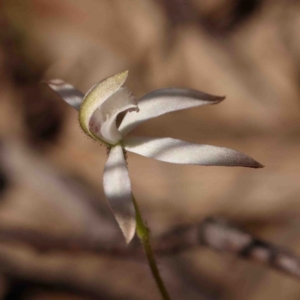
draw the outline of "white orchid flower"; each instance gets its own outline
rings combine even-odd
[[[132,95],[123,85],[128,75],[128,71],[107,78],[96,84],[84,95],[69,84],[57,79],[46,83],[63,98],[66,102],[79,111],[79,121],[84,132],[92,138],[106,145],[110,150],[104,170],[103,181],[104,191],[116,219],[128,244],[133,237],[136,229],[135,210],[132,198],[131,185],[124,153],[128,151],[165,162],[181,164],[192,164],[206,166],[239,166],[257,168],[261,169],[262,165],[250,157],[240,152],[228,148],[190,143],[177,139],[167,138],[132,137],[127,134],[141,123],[149,119],[154,118],[169,112],[186,109],[208,104],[215,104],[221,102],[225,97],[214,96],[198,91],[190,89],[169,88],[156,90],[145,95],[137,103]],[[117,116],[122,112],[127,112],[118,127],[116,123]]]

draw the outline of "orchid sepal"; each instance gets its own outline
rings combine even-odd
[[[79,110],[84,97],[84,94],[80,91],[70,84],[60,79],[51,79],[53,80],[43,81],[41,82],[47,85],[56,93],[68,104],[77,110]]]
[[[262,165],[247,155],[243,153],[229,148],[207,145],[192,143],[177,139],[169,138],[158,138],[136,137],[126,137],[123,142],[123,147],[128,151],[150,158],[165,162],[179,164],[186,164],[208,166],[235,166],[255,168],[262,168]]]
[[[105,194],[111,208],[124,236],[127,243],[131,241],[135,233],[136,225],[136,217],[135,210],[132,198],[131,184],[128,172],[127,165],[121,145],[116,145],[110,149],[109,155],[107,161],[105,165],[103,176],[103,185]]]
[[[191,108],[205,105],[209,105],[216,104],[224,100],[226,96],[216,96],[192,89],[182,88],[162,88],[164,89],[159,89],[146,94],[138,101],[140,112],[137,114],[126,114],[123,119],[119,127],[119,131],[125,136],[136,127],[140,124],[150,119],[155,118],[164,114],[172,112]]]

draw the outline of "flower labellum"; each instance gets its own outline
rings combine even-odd
[[[104,192],[127,243],[131,241],[136,231],[135,209],[133,203],[131,185],[124,152],[128,151],[165,162],[180,164],[190,164],[206,166],[238,166],[256,168],[264,167],[259,163],[245,154],[228,148],[190,143],[178,139],[168,138],[130,137],[126,135],[142,122],[170,112],[211,104],[217,104],[226,97],[215,96],[191,89],[169,88],[161,89],[148,93],[137,102],[129,91],[123,85],[128,77],[128,70],[105,79],[96,84],[84,95],[69,84],[57,79],[46,83],[70,105],[79,111],[79,122],[82,129],[87,135],[109,147],[109,155],[104,168],[103,181]],[[117,116],[124,111],[125,115],[119,127],[116,123]]]

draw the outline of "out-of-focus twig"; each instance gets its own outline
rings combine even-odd
[[[300,258],[281,248],[265,241],[255,238],[250,234],[227,222],[216,218],[207,218],[202,222],[195,225],[177,228],[161,236],[154,240],[154,249],[157,255],[173,255],[192,248],[203,246],[222,252],[229,252],[241,258],[245,258],[257,262],[286,273],[295,277],[300,278]],[[123,247],[118,244],[109,243],[104,239],[91,240],[87,238],[73,238],[53,235],[31,230],[11,228],[0,228],[0,242],[15,242],[24,243],[32,247],[36,250],[50,252],[57,251],[87,253],[115,256],[128,259],[132,258],[137,259],[142,259],[142,252],[136,243],[127,248]]]
[[[300,257],[293,254],[283,248],[253,236],[249,233],[233,225],[229,222],[218,218],[206,218],[203,222],[193,226],[189,226],[176,229],[171,232],[167,233],[156,241],[160,248],[156,248],[160,254],[167,255],[189,249],[193,247],[202,245],[221,252],[228,252],[237,255],[238,257],[261,263],[265,265],[300,279]]]

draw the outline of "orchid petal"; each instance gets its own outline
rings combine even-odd
[[[171,163],[184,164],[191,164],[207,166],[237,166],[257,168],[263,167],[262,165],[250,157],[238,151],[227,148],[208,145],[197,144],[191,143],[176,139],[168,138],[155,138],[133,137],[126,137],[125,141],[123,141],[124,148],[129,151],[140,155]]]
[[[124,156],[122,147],[119,145],[115,145],[117,146],[112,147],[107,161],[104,169],[103,182],[104,191],[116,219],[122,231],[126,241],[128,243],[131,241],[135,233],[136,224],[135,217],[135,211],[132,199],[131,185],[126,162]]]
[[[71,84],[67,83],[60,79],[53,79],[48,81],[44,81],[45,85],[46,84],[60,96],[64,101],[77,110],[79,110],[79,109],[84,97],[84,94],[78,90],[73,86]]]
[[[153,91],[147,94],[140,99],[138,103],[139,109],[140,111],[138,113],[134,113],[126,114],[121,124],[120,125],[119,130],[122,134],[124,136],[132,130],[141,123],[149,119],[157,117],[166,113],[190,108],[208,104],[216,104],[225,99],[225,97],[215,96],[204,93],[196,90],[188,89],[170,88],[166,88]]]
[[[101,129],[96,134],[102,139],[113,145],[119,142],[122,138],[122,136],[118,129],[116,125],[116,120],[119,113],[123,112],[130,109],[137,109],[137,106],[135,100],[129,91],[125,88],[121,88],[110,97],[108,101],[106,101],[101,105],[97,111],[97,115],[95,115],[95,121],[96,123],[100,121],[100,126],[96,127]],[[101,112],[101,117],[100,115],[98,112]]]
[[[81,106],[79,112],[79,122],[81,127],[86,134],[97,140],[100,138],[92,132],[89,127],[90,122],[91,118],[97,109],[111,96],[120,89],[120,88],[124,83],[128,75],[128,71],[126,71],[107,78],[103,80],[99,83],[93,86],[87,93],[84,98]]]
[[[116,121],[118,114],[127,110],[132,109],[137,109],[136,102],[131,93],[125,88],[121,88],[116,92],[95,111],[92,116],[90,120],[89,127],[90,131],[104,141],[111,145],[117,144],[122,138],[121,134],[118,129],[116,125]]]

